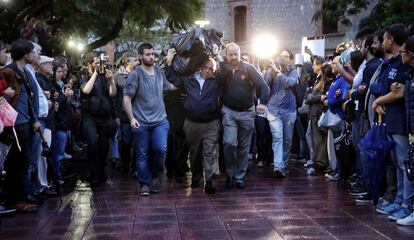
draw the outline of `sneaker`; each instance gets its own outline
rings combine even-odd
[[[151,184],[151,192],[155,193],[159,193],[160,191],[160,179],[158,178],[153,178]]]
[[[412,213],[408,216],[402,219],[397,220],[397,224],[407,226],[413,226],[414,224],[414,212]]]
[[[367,189],[360,184],[357,184],[353,186],[351,184],[351,187],[348,193],[352,196],[356,196],[356,197],[368,194],[368,193]]]
[[[18,202],[20,203],[16,204],[15,208],[17,212],[33,212],[37,211],[38,205],[36,204],[32,204],[25,202]]]
[[[338,181],[340,178],[340,176],[338,172],[334,173],[336,172],[334,172],[330,174],[326,173],[325,176],[329,181]]]
[[[315,173],[315,169],[313,167],[309,167],[311,168],[308,168],[306,172],[307,172],[308,175],[314,175]]]
[[[64,155],[64,159],[68,159],[66,160],[72,159],[72,156],[69,154],[65,152]]]
[[[366,195],[359,196],[355,199],[355,203],[358,205],[371,205],[373,204],[373,200],[371,194],[364,194]]]
[[[236,183],[236,187],[239,189],[244,189],[245,187],[246,186],[244,181],[237,181]]]
[[[205,193],[210,194],[214,194],[216,190],[213,186],[212,180],[207,180],[205,186]]]
[[[142,185],[140,188],[140,195],[143,196],[149,196],[150,194],[150,188],[146,185]]]
[[[401,208],[394,212],[392,215],[388,216],[388,220],[389,219],[393,221],[396,221],[402,219],[403,219],[409,216],[411,212],[406,209],[407,208],[402,207]]]
[[[393,203],[389,205],[384,207],[378,207],[376,208],[376,212],[380,213],[381,214],[389,215],[392,214],[401,208],[401,206],[399,204]]]
[[[304,167],[308,167],[314,164],[313,160],[307,160],[305,164],[304,163]]]
[[[274,172],[274,176],[278,178],[283,178],[287,175],[286,174],[285,172],[278,169],[276,169],[272,172]]]
[[[3,215],[11,213],[16,212],[16,209],[12,208],[8,208],[0,204],[0,215]]]
[[[257,167],[260,168],[262,168],[264,165],[263,161],[258,161],[257,163]]]
[[[74,144],[73,147],[73,151],[77,152],[82,151],[83,151],[83,148],[76,144]]]
[[[310,160],[306,160],[306,158],[305,157],[301,157],[301,158],[297,160],[298,162],[304,164],[308,161]]]

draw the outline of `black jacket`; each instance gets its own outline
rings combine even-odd
[[[405,87],[406,89],[405,99],[407,114],[407,125],[408,133],[410,134],[414,134],[414,69],[412,69],[410,75],[411,73],[411,77],[410,80],[408,80]]]

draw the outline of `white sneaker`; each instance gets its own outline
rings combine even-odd
[[[402,219],[397,220],[397,224],[406,226],[410,226],[414,225],[414,212],[412,213],[408,216]]]
[[[260,168],[264,166],[264,165],[263,161],[258,161],[257,163],[257,167],[259,167]]]
[[[307,160],[305,164],[304,163],[304,167],[308,167],[314,164],[313,160]]]
[[[65,151],[64,156],[64,158],[67,159],[72,159],[72,157],[69,153],[68,155]]]
[[[310,175],[314,175],[315,173],[315,169],[311,167],[307,169],[307,174]]]

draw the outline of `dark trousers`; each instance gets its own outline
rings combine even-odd
[[[267,164],[269,164],[273,162],[272,142],[272,136],[270,130],[269,123],[267,119],[262,117],[256,116],[255,122],[255,126],[257,137],[257,152],[258,156],[257,159],[258,161],[262,161]]]
[[[106,179],[105,171],[106,163],[106,159],[108,154],[109,148],[109,141],[115,133],[115,129],[110,128],[108,122],[111,121],[109,118],[97,118],[92,116],[88,113],[83,113],[83,134],[86,139],[88,147],[88,153],[87,153],[90,165],[91,181],[102,181]]]
[[[135,161],[131,161],[131,151],[133,140],[133,135],[131,127],[129,122],[121,122],[121,159],[123,166],[124,170],[129,170],[130,164],[133,171],[135,167]]]
[[[4,185],[4,192],[6,196],[6,200],[7,204],[12,205],[25,200],[28,194],[25,191],[25,183],[27,171],[29,166],[29,162],[31,141],[33,137],[30,124],[28,123],[26,124],[16,125],[15,128],[18,139],[21,147],[21,151],[19,150],[17,145],[15,141],[13,143],[4,164],[4,168],[7,173]],[[14,136],[11,128],[6,128],[2,134],[10,136]]]
[[[168,139],[167,146],[168,144],[167,156],[165,162],[165,166],[167,170],[167,176],[171,178],[173,177],[178,178],[183,178],[188,170],[187,159],[188,161],[189,150],[186,144],[185,139],[185,135],[183,129],[185,119],[185,115],[182,102],[181,102],[174,97],[170,97],[165,99],[165,102],[168,122],[170,123],[170,129],[168,133]]]

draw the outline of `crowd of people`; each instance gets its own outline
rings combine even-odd
[[[13,126],[5,125],[0,135],[0,141],[3,146],[11,146],[3,165],[5,177],[2,187],[0,212],[14,211],[33,212],[44,199],[57,194],[57,185],[65,185],[65,162],[72,157],[67,152],[68,147],[76,151],[86,150],[90,171],[89,182],[92,189],[107,182],[106,166],[109,158],[112,164],[126,174],[131,174],[138,178],[140,195],[145,196],[162,191],[160,179],[166,167],[167,177],[179,183],[186,183],[187,173],[191,171],[191,188],[203,187],[207,194],[215,194],[214,175],[223,170],[226,176],[225,187],[244,189],[250,160],[258,167],[272,167],[276,179],[289,176],[288,164],[293,158],[303,163],[308,175],[323,175],[330,181],[343,180],[346,190],[354,197],[357,204],[376,204],[376,211],[401,225],[414,225],[413,201],[414,197],[414,181],[410,181],[405,164],[409,143],[409,135],[414,133],[414,37],[410,35],[402,24],[394,24],[382,30],[362,29],[357,35],[348,58],[343,54],[351,48],[341,43],[330,57],[316,56],[307,48],[311,64],[293,64],[294,54],[288,49],[283,49],[259,66],[249,63],[250,56],[242,53],[238,44],[230,43],[222,50],[215,45],[211,54],[194,74],[177,74],[172,65],[177,51],[172,47],[160,64],[155,61],[154,47],[148,43],[141,44],[137,50],[125,53],[115,71],[98,52],[84,55],[84,71],[75,72],[65,56],[42,56],[42,45],[24,38],[15,41],[9,46],[0,41],[0,83],[1,105],[8,104],[18,113]],[[372,183],[373,173],[367,153],[360,143],[366,133],[385,122],[387,139],[395,145],[384,156],[383,170],[385,177],[380,183],[380,200],[376,199]],[[340,145],[345,137],[350,144],[346,154]],[[50,148],[50,157],[44,154],[45,147]],[[53,168],[48,164],[47,157],[52,158]],[[58,180],[51,182],[52,176]]]

